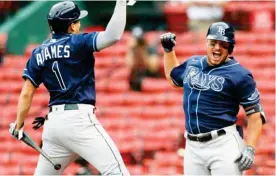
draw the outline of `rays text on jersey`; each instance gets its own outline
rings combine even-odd
[[[69,58],[70,56],[70,45],[52,45],[47,47],[46,47],[42,49],[39,53],[36,54],[36,58],[38,66],[43,64],[46,60],[58,58],[58,59],[65,58]]]
[[[184,78],[184,83],[188,83],[189,87],[199,90],[203,90],[202,91],[211,89],[217,92],[221,91],[223,88],[223,84],[225,80],[226,79],[220,76],[206,74],[202,72],[196,67],[190,66],[187,70],[187,71]]]

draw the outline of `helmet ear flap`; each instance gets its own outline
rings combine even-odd
[[[228,49],[228,53],[231,54],[232,54],[234,47],[234,46],[235,45],[231,44]]]

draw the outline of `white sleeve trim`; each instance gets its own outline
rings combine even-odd
[[[171,77],[172,82],[177,86],[181,87],[183,86],[181,86]]]
[[[28,75],[26,74],[24,74],[22,75],[30,79],[33,84],[37,87],[39,87],[37,83]]]
[[[92,48],[93,46],[93,51],[97,52],[98,51],[97,48],[97,44],[96,40],[97,42],[97,37],[99,33],[98,31],[94,36],[93,39],[92,43],[93,42]]]
[[[239,103],[242,105],[244,105],[251,104],[260,100],[260,98],[256,99],[252,101],[242,102]]]

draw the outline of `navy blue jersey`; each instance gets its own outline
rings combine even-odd
[[[83,103],[84,104],[95,104],[96,97],[95,90],[95,85],[94,66],[95,60],[93,54],[93,52],[97,51],[96,40],[98,33],[94,32],[95,33],[73,34],[67,34],[53,35],[52,39],[49,39],[45,41],[39,46],[33,50],[32,55],[28,61],[24,70],[23,77],[25,79],[29,79],[36,88],[42,83],[43,83],[50,93],[50,99],[49,106],[63,104]]]
[[[239,109],[239,105],[241,105],[245,108],[257,104],[260,100],[259,93],[256,87],[256,84],[251,73],[243,67],[233,58],[222,65],[218,67],[211,67],[207,65],[207,56],[193,56],[182,64],[172,70],[171,75],[172,80],[176,86],[184,87],[183,107],[185,112],[186,122],[186,130],[190,133],[194,134],[203,133],[222,128],[233,124],[236,122]]]

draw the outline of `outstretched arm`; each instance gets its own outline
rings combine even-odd
[[[177,67],[178,65],[179,67],[179,63],[176,56],[174,51],[172,51],[168,53],[166,52],[164,52],[164,67],[166,79],[170,82],[169,83],[175,87],[179,87],[175,85],[172,80],[170,74],[173,68]]]
[[[171,33],[168,33],[161,35],[161,37],[160,37],[162,45],[164,49],[164,66],[165,74],[166,78],[172,86],[177,87],[173,82],[170,75],[173,68],[174,68],[180,65],[178,61],[174,50],[173,49],[176,43],[176,38],[175,34]]]
[[[122,36],[125,28],[126,22],[126,9],[127,3],[126,5],[126,0],[117,0],[113,15],[112,15],[111,19],[108,24],[105,31],[101,32],[100,31],[97,38],[96,45],[98,50],[101,50],[110,46],[114,44],[121,39]]]

